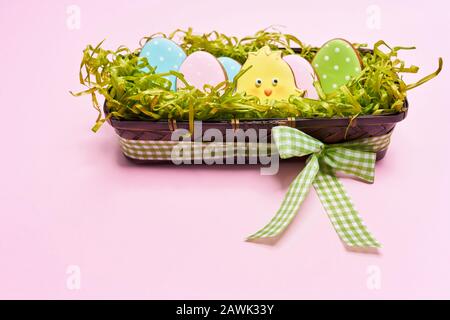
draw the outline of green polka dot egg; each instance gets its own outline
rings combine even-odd
[[[341,39],[333,39],[324,44],[315,56],[312,62],[313,67],[319,79],[323,91],[327,94],[331,93],[347,83],[353,78],[357,76],[361,73],[361,67],[362,63],[359,54],[348,41]]]

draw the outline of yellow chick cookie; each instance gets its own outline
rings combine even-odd
[[[256,52],[249,53],[247,61],[243,65],[242,69],[251,68],[242,75],[237,81],[237,92],[246,92],[246,94],[255,96],[263,100],[266,99],[277,100],[286,99],[292,95],[298,95],[302,92],[297,89],[293,72],[287,63],[281,58],[281,51],[272,51],[267,45]]]

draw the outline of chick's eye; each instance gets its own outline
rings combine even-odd
[[[255,80],[255,85],[256,87],[260,87],[262,84],[262,80],[258,78],[258,79]]]
[[[272,81],[272,85],[275,86],[277,85],[279,81],[278,78],[273,78]]]

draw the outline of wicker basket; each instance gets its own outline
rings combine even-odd
[[[370,115],[358,117],[352,120],[348,118],[307,118],[285,119],[266,119],[231,121],[202,121],[202,133],[206,130],[212,128],[219,129],[225,138],[225,133],[226,129],[266,129],[268,133],[267,142],[270,142],[270,129],[275,126],[284,125],[288,125],[296,128],[317,139],[327,144],[337,143],[364,138],[384,135],[392,131],[397,123],[406,117],[409,103],[405,100],[403,111],[392,115],[382,115],[376,116]],[[190,124],[186,121],[123,121],[110,118],[109,123],[115,130],[118,136],[124,139],[136,141],[170,141],[172,132],[175,128],[181,128],[188,129]],[[162,163],[171,161],[151,160],[144,160],[131,158],[124,155],[129,159],[135,162],[142,163]],[[385,156],[387,149],[377,152],[377,160],[381,159]]]

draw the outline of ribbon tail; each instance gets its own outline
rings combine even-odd
[[[286,195],[279,209],[276,214],[267,225],[246,239],[248,240],[263,238],[274,237],[280,234],[290,223],[296,214],[301,204],[305,198],[319,170],[319,165],[317,156],[313,154],[308,160],[306,167],[302,171],[294,180],[289,187]]]
[[[382,246],[369,231],[363,221],[345,190],[343,185],[333,173],[326,173],[319,171],[313,185],[338,235],[345,244],[351,247],[378,248]]]

